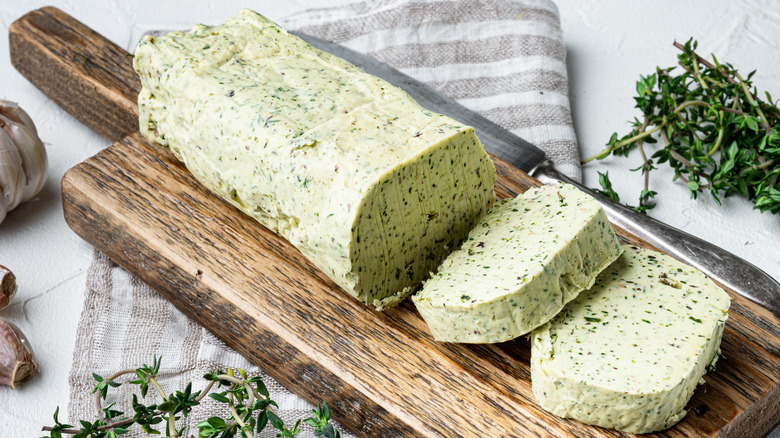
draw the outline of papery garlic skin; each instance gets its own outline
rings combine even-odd
[[[12,120],[25,126],[37,136],[37,129],[28,113],[21,108],[17,103],[10,101],[0,99],[0,115]]]
[[[23,381],[31,377],[37,369],[38,365],[33,356],[33,351],[27,339],[20,329],[12,323],[0,317],[0,385],[7,385],[14,389]]]
[[[4,219],[6,214],[21,203],[31,199],[39,193],[45,183],[48,166],[48,160],[44,144],[38,136],[37,129],[28,114],[15,103],[10,101],[0,100],[0,224]]]
[[[21,158],[16,145],[8,134],[4,130],[0,129],[0,196],[0,200],[2,217],[0,219],[4,219],[6,213],[16,207],[21,201],[21,197],[24,186],[22,182],[24,178]]]

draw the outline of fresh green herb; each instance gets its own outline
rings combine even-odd
[[[675,42],[675,46],[683,52],[678,55],[680,70],[675,67],[663,69],[657,68],[656,73],[640,77],[637,86],[636,106],[644,114],[642,119],[634,119],[632,132],[622,137],[613,134],[606,149],[584,161],[600,160],[612,155],[628,156],[631,151],[638,149],[644,163],[631,171],[640,171],[644,178],[644,187],[640,195],[637,210],[643,212],[654,207],[656,192],[649,190],[649,174],[659,164],[668,163],[675,171],[674,181],[678,179],[687,185],[693,199],[707,189],[719,205],[720,198],[739,193],[752,201],[757,210],[780,214],[780,124],[780,110],[769,93],[765,93],[766,101],[759,99],[751,81],[754,71],[744,79],[730,63],[721,63],[713,56],[711,62],[696,54],[697,42],[690,40],[683,45]],[[599,181],[603,190],[596,190],[615,200],[619,199],[613,190],[607,174],[600,174]],[[659,138],[662,146],[648,158],[644,145],[658,143]]]
[[[621,202],[618,193],[613,190],[611,182],[609,179],[608,172],[604,173],[598,172],[599,178],[599,182],[603,190],[593,189],[595,192],[600,193],[606,196],[612,200],[616,202]]]
[[[152,366],[144,364],[140,368],[122,370],[105,379],[93,373],[96,383],[92,392],[96,395],[97,421],[80,420],[80,429],[58,420],[59,407],[54,412],[54,426],[42,428],[50,434],[43,438],[60,438],[64,435],[71,435],[75,438],[115,438],[128,432],[133,424],[137,424],[148,434],[177,438],[183,436],[184,428],[178,429],[175,424],[176,420],[187,417],[193,407],[197,406],[206,394],[218,402],[226,404],[230,413],[226,418],[212,417],[198,424],[198,436],[202,438],[231,437],[252,438],[255,431],[259,433],[269,424],[278,431],[276,437],[296,437],[300,432],[300,422],[304,422],[313,428],[316,437],[340,438],[340,433],[330,424],[331,410],[325,401],[313,410],[313,416],[303,420],[299,420],[290,428],[272,410],[278,405],[270,397],[269,392],[260,377],[248,378],[244,370],[211,371],[203,377],[208,383],[203,391],[192,392],[192,383],[188,383],[185,390],[166,395],[156,379],[160,369],[161,359],[155,356]],[[134,393],[132,402],[133,416],[128,416],[114,408],[115,402],[103,408],[102,401],[106,399],[109,387],[114,388],[122,385],[114,380],[124,375],[136,375],[138,380],[130,380],[128,384],[137,385],[142,399],[145,400],[149,388],[153,387],[163,400],[159,403],[144,406]],[[219,391],[208,393],[215,385]],[[164,427],[164,431],[156,430],[157,425]]]

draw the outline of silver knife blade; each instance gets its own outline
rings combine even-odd
[[[545,184],[568,183],[596,197],[613,223],[659,249],[700,270],[726,287],[767,309],[780,321],[780,283],[756,266],[725,250],[701,239],[616,203],[594,192],[557,171],[542,150],[507,130],[421,82],[375,59],[338,44],[313,36],[296,32],[290,32],[317,48],[335,55],[403,89],[424,108],[437,112],[474,127],[477,135],[487,151],[537,178]]]
[[[475,112],[465,107],[421,82],[375,59],[340,45],[313,36],[291,31],[290,33],[300,37],[314,47],[337,56],[359,67],[368,73],[381,78],[404,90],[424,108],[443,114],[474,127],[476,133],[486,150],[529,174],[547,158],[542,150]]]

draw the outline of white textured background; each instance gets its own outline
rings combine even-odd
[[[29,10],[47,5],[57,6],[125,48],[134,36],[150,28],[186,28],[196,22],[219,23],[247,6],[276,19],[310,6],[338,4],[345,0],[307,2],[300,0],[250,1],[223,0],[151,1],[0,0],[0,97],[20,102],[35,120],[42,138],[48,145],[50,169],[48,182],[38,199],[17,208],[0,227],[0,262],[15,271],[20,287],[15,304],[2,311],[2,316],[18,324],[32,341],[42,372],[16,392],[0,386],[0,428],[3,437],[40,437],[40,425],[51,423],[51,415],[58,404],[64,408],[67,400],[67,379],[91,247],[69,230],[62,217],[59,180],[67,169],[105,147],[107,142],[80,124],[40,93],[10,65],[7,26]],[[637,114],[633,107],[634,84],[640,74],[652,73],[657,65],[665,67],[676,64],[676,50],[671,45],[674,40],[685,41],[692,35],[700,41],[700,53],[716,52],[719,59],[729,61],[746,73],[757,68],[754,80],[758,87],[780,97],[780,2],[771,0],[698,1],[678,2],[670,0],[649,2],[558,0],[566,45],[573,115],[583,157],[599,151],[613,132],[625,133],[629,127],[627,122]],[[776,278],[780,278],[780,216],[760,215],[746,201],[733,197],[718,208],[707,194],[695,203],[689,202],[687,187],[671,183],[671,172],[661,171],[654,173],[650,188],[659,191],[660,204],[650,215],[721,246],[753,262]],[[597,185],[596,170],[609,170],[613,183],[623,199],[635,204],[641,185],[641,176],[626,169],[640,165],[635,156],[632,160],[614,158],[585,167],[585,183],[591,186]],[[770,436],[780,438],[778,429]]]

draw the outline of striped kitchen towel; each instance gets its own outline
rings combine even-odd
[[[355,3],[336,8],[314,9],[290,16],[281,22],[283,26],[339,43],[359,52],[367,54],[431,86],[544,150],[561,172],[577,180],[581,179],[579,153],[570,113],[564,46],[557,7],[549,0],[470,0],[414,2],[403,0],[383,0]],[[496,154],[510,164],[520,151]]]
[[[333,8],[311,9],[279,20],[282,26],[334,41],[368,54],[425,82],[545,150],[561,171],[576,179],[580,177],[578,151],[569,109],[565,56],[557,9],[550,0],[479,0],[430,1],[371,0]],[[154,355],[163,357],[160,380],[166,393],[181,389],[190,381],[195,382],[195,391],[203,387],[201,376],[210,369],[236,367],[263,377],[274,399],[279,403],[278,415],[288,424],[311,413],[312,406],[288,391],[200,326],[189,319],[144,284],[96,251],[88,276],[83,310],[78,329],[70,378],[71,393],[68,412],[72,421],[95,418],[92,371],[106,377],[119,370],[151,362]],[[213,400],[207,398],[187,421],[189,435],[197,435],[194,425],[212,415],[226,415]],[[110,401],[132,399],[128,388],[124,386],[112,392]],[[147,436],[133,427],[127,437]],[[301,437],[313,437],[312,430],[305,425]],[[273,433],[268,429],[259,436],[272,437]],[[130,412],[130,406],[119,404],[123,411]],[[511,162],[512,156],[500,157]]]

